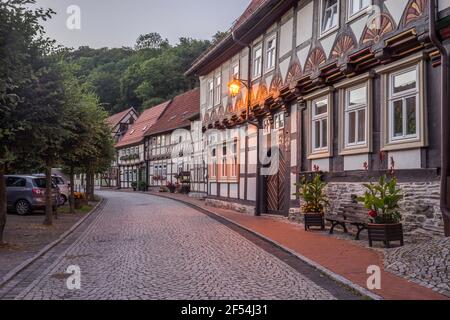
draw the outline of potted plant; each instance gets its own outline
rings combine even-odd
[[[307,230],[311,227],[320,227],[323,231],[325,228],[325,221],[324,216],[325,212],[325,208],[329,203],[325,192],[326,182],[322,181],[322,178],[317,167],[312,178],[308,179],[305,175],[300,183],[295,185],[299,188],[299,192],[295,194],[301,197],[303,201],[301,208],[302,213],[304,214],[305,230]]]
[[[133,191],[136,191],[138,186],[138,183],[137,182],[133,182],[132,181],[131,186],[133,189]]]
[[[166,185],[169,190],[170,193],[175,193],[176,187],[176,185],[174,183],[170,182],[168,182],[167,185]]]
[[[368,224],[369,242],[371,248],[374,241],[383,241],[389,249],[391,241],[400,241],[401,245],[404,246],[403,229],[401,222],[402,216],[401,216],[399,203],[403,198],[395,175],[390,179],[384,174],[377,183],[372,183],[363,185],[366,189],[364,196],[358,198],[358,201],[362,202],[369,211],[369,217],[370,223]]]
[[[84,194],[80,192],[75,192],[74,195],[74,208],[77,210],[81,209],[83,206],[85,198]]]
[[[148,186],[146,182],[145,181],[141,181],[140,183],[139,181],[139,190],[144,192],[148,191]]]

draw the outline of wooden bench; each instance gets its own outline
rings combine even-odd
[[[325,219],[333,225],[330,230],[330,234],[333,234],[335,227],[340,226],[343,228],[345,233],[348,233],[347,225],[349,224],[355,226],[358,230],[357,234],[355,239],[359,241],[361,232],[368,229],[368,221],[367,210],[363,205],[359,204],[348,204],[343,206],[343,211],[335,215],[328,215]]]

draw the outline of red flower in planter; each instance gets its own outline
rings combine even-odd
[[[369,166],[368,162],[364,162],[363,167],[364,165],[364,170],[367,171],[369,171]]]
[[[369,211],[369,216],[374,219],[377,218],[378,214],[377,211],[373,210]]]
[[[395,165],[396,165],[395,161],[393,157],[392,156],[390,160],[391,162],[390,174],[393,176],[395,175]]]

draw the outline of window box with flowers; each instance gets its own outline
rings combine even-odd
[[[376,241],[383,242],[389,249],[391,241],[400,241],[401,246],[404,246],[403,227],[401,221],[402,217],[400,213],[400,208],[399,203],[403,198],[395,176],[389,178],[385,175],[380,178],[378,182],[364,185],[366,190],[363,196],[358,198],[358,201],[362,202],[369,211],[369,216],[371,223],[368,224],[369,242],[371,248]]]
[[[156,175],[151,179],[155,182],[168,180],[167,179],[167,178],[161,175]]]
[[[138,154],[132,154],[130,155],[126,155],[121,157],[120,160],[123,161],[130,161],[140,159],[140,155]]]
[[[319,168],[315,166],[313,175],[308,177],[304,176],[299,184],[295,184],[300,190],[294,195],[300,196],[302,200],[301,210],[304,215],[304,219],[305,231],[308,231],[312,227],[320,227],[323,231],[325,228],[325,217],[324,219],[325,210],[329,203],[325,191],[327,185],[326,182],[322,181],[322,175]]]

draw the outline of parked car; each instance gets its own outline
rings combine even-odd
[[[54,184],[56,184],[59,188],[59,190],[60,194],[58,202],[59,202],[59,206],[62,206],[66,204],[69,198],[70,192],[70,190],[69,183],[65,181],[63,177],[58,175],[52,175],[52,179]],[[45,174],[38,174],[34,176],[45,178]]]
[[[14,211],[20,215],[25,215],[30,213],[35,210],[45,210],[46,179],[41,177],[18,175],[5,175],[7,202],[8,209]],[[56,184],[52,183],[52,193],[53,209],[55,210],[58,205],[59,197],[59,189]]]

